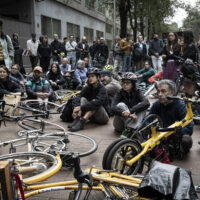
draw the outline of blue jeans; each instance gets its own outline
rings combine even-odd
[[[130,72],[131,62],[131,60],[132,56],[130,55],[123,55],[122,62],[122,72]]]
[[[67,58],[68,58],[71,65],[71,68],[74,69],[75,69],[76,60],[76,56],[67,56]]]

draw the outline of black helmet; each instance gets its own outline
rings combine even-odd
[[[134,73],[130,72],[126,72],[126,73],[122,75],[122,81],[125,80],[131,80],[133,82],[137,82],[137,77]]]
[[[91,67],[93,68],[89,68],[87,72],[87,76],[90,74],[94,74],[98,76],[100,75],[100,72],[98,68]]]
[[[194,63],[191,59],[186,59],[186,60],[182,66],[181,68],[181,72],[182,72],[184,77],[190,79],[194,79],[194,76],[197,71],[196,67]]]

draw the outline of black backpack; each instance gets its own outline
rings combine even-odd
[[[65,106],[65,108],[64,108],[60,117],[61,118],[63,122],[72,122],[73,120],[72,115],[73,111],[72,100],[74,98],[70,98]]]

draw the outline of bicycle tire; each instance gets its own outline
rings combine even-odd
[[[52,166],[48,169],[38,174],[23,179],[23,183],[27,184],[31,184],[45,180],[52,176],[58,172],[62,166],[62,162],[58,154],[56,157],[50,154],[39,152],[34,152],[30,153],[28,152],[23,152],[21,153],[17,153],[4,155],[0,156],[0,160],[15,159],[22,156],[27,157],[29,156],[34,157],[45,157],[48,161],[48,158],[51,162]]]
[[[118,139],[114,141],[107,147],[105,152],[104,153],[103,157],[102,164],[103,169],[107,170],[108,169],[107,165],[107,161],[108,155],[113,147],[119,142],[124,139],[122,138],[118,138]]]
[[[44,134],[45,133],[44,131],[48,131],[47,129],[45,130],[46,126],[46,125],[50,125],[54,127],[55,128],[59,128],[55,130],[60,131],[66,132],[65,128],[57,124],[43,120],[42,120],[27,118],[28,119],[20,120],[17,122],[19,126],[25,130],[32,130],[41,129],[40,133]]]
[[[144,160],[143,158],[139,159],[136,163],[131,166],[130,167],[126,165],[126,161],[130,159],[139,154],[142,150],[140,143],[135,140],[131,139],[124,139],[115,145],[111,150],[108,156],[107,161],[107,165],[108,169],[113,170],[117,170],[119,173],[129,175],[133,174],[142,173],[143,168],[144,164]],[[118,170],[114,165],[118,164],[113,162],[115,161],[116,162],[118,158],[123,160],[123,169]],[[127,149],[131,147],[131,151]],[[127,169],[125,172],[125,167],[127,167]]]

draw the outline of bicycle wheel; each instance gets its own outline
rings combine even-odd
[[[102,164],[103,169],[107,170],[108,169],[107,166],[107,161],[108,155],[113,147],[119,142],[124,139],[122,138],[120,138],[114,141],[109,145],[104,153],[103,157]]]
[[[57,157],[56,157],[50,154],[43,153],[39,152],[27,153],[29,152],[24,152],[20,153],[17,153],[4,155],[0,156],[0,161],[5,160],[15,159],[14,160],[15,165],[19,171],[19,174],[22,174],[23,183],[28,184],[30,184],[38,182],[45,180],[53,175],[59,171],[62,165],[62,163],[58,155]]]
[[[64,132],[66,131],[65,128],[57,124],[43,120],[28,118],[27,119],[21,120],[20,120],[17,122],[20,127],[26,130],[37,130],[40,132],[38,133],[44,134],[50,132],[58,131],[62,131]]]
[[[36,113],[38,109],[38,112],[43,111],[49,114],[60,114],[61,108],[60,110],[60,105],[57,104],[52,102],[39,100],[27,100],[22,102],[22,106],[23,106],[30,109],[35,109],[35,111]]]
[[[107,168],[111,170],[115,170],[120,173],[129,175],[132,174],[142,173],[144,162],[143,158],[140,159],[131,166],[128,166],[125,162],[131,159],[137,155],[142,151],[142,148],[140,144],[135,140],[128,139],[124,139],[116,144],[111,150],[108,156],[107,161]]]

